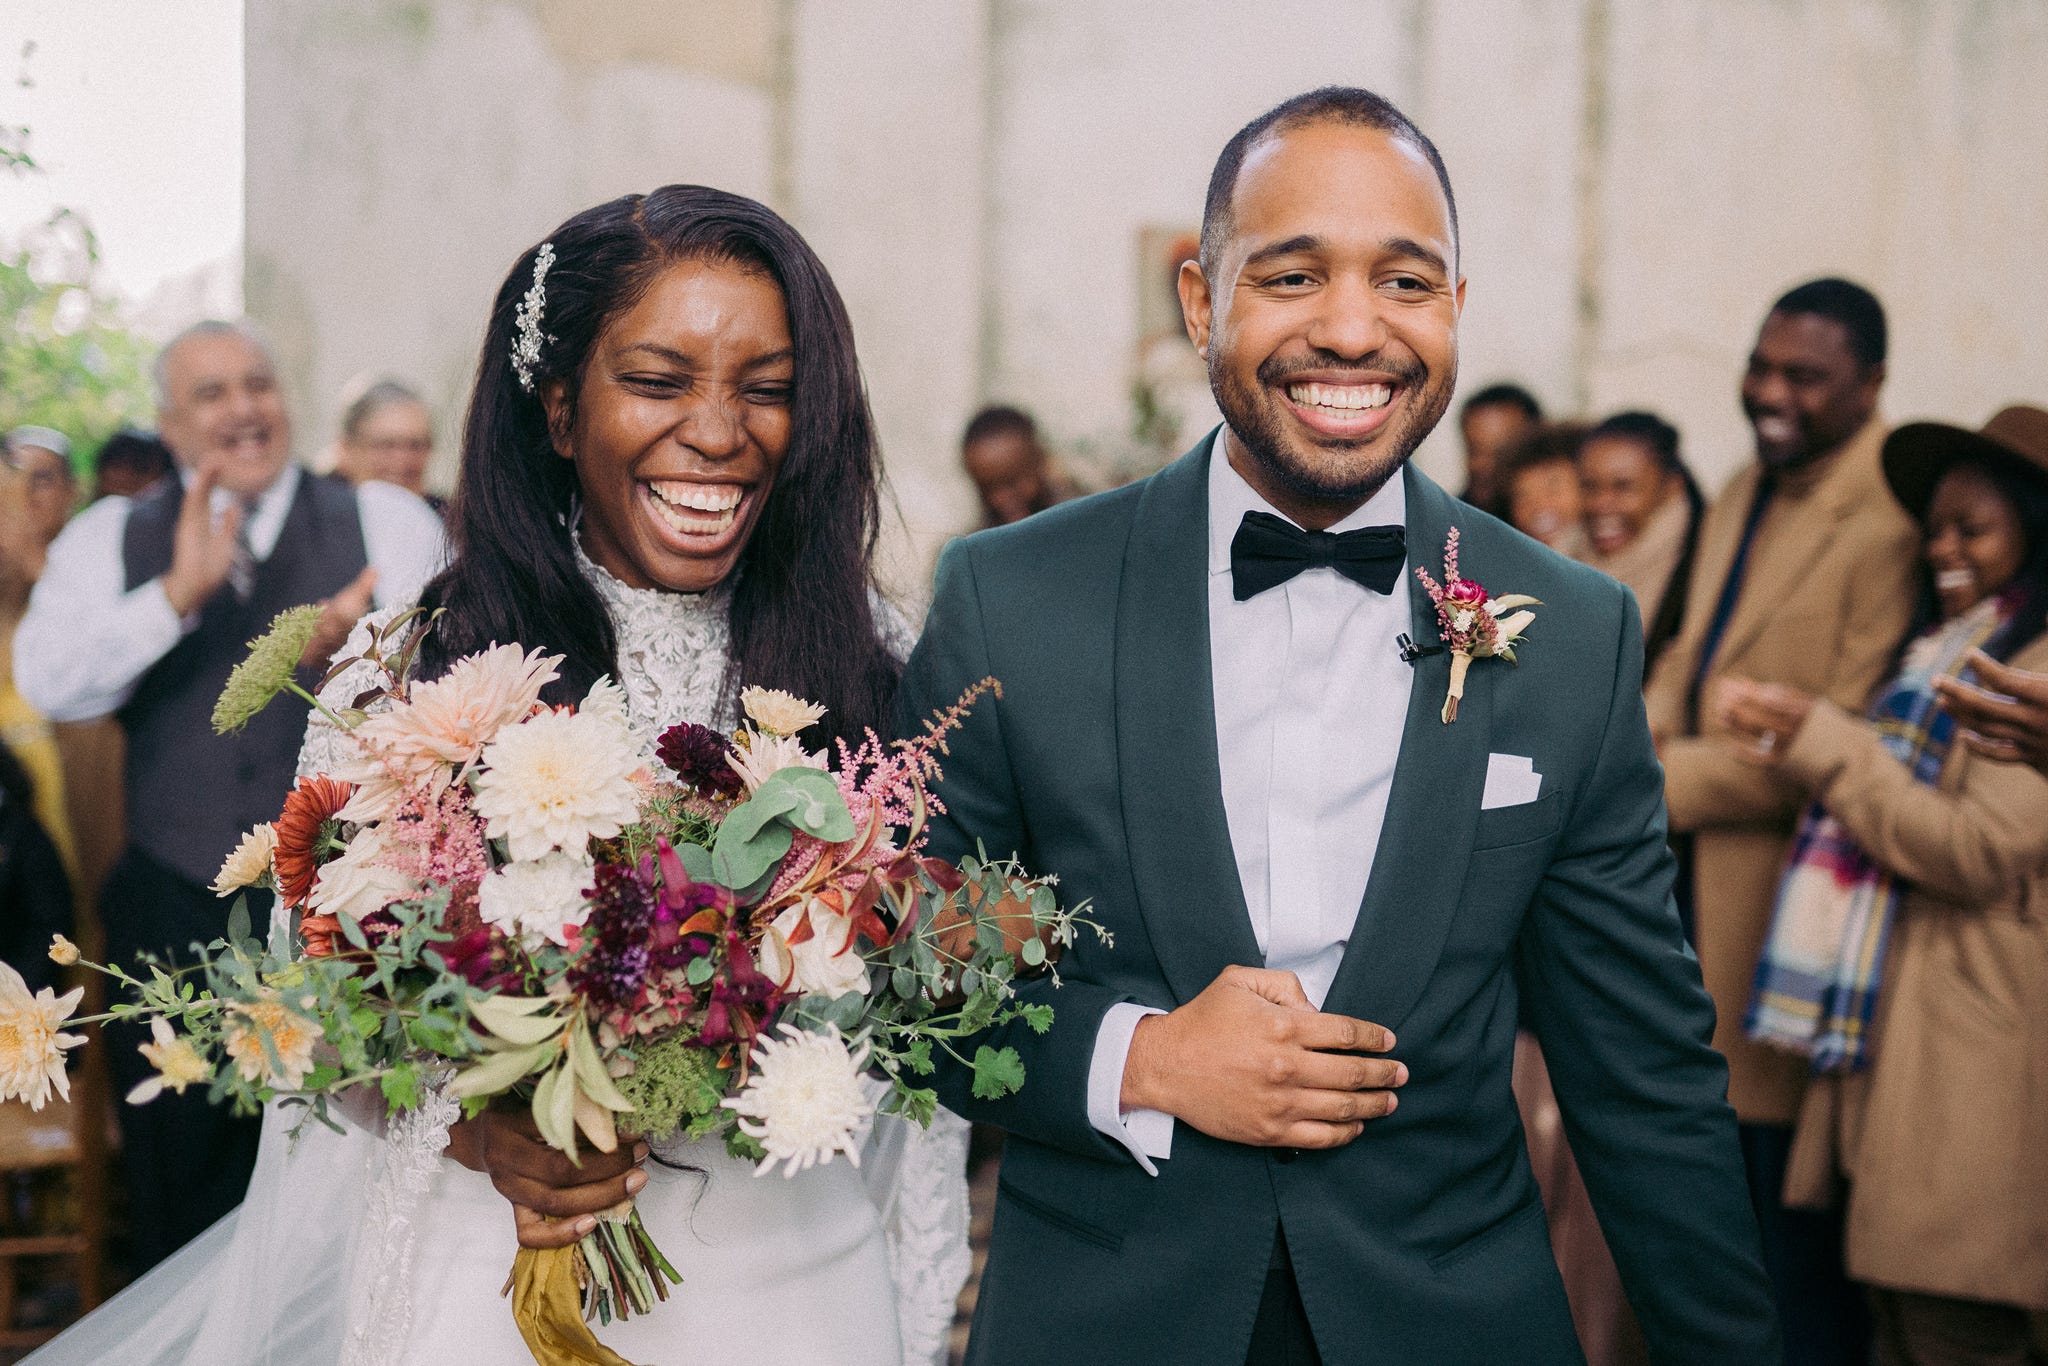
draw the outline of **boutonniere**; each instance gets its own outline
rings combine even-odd
[[[1475,658],[1498,657],[1515,664],[1515,647],[1523,641],[1522,633],[1535,619],[1531,607],[1543,605],[1537,598],[1524,594],[1508,594],[1494,599],[1477,580],[1465,578],[1460,574],[1458,554],[1460,533],[1454,526],[1447,536],[1444,558],[1444,581],[1440,584],[1420,565],[1414,570],[1436,609],[1441,637],[1451,653],[1451,674],[1447,697],[1440,715],[1444,724],[1455,722],[1469,667]]]

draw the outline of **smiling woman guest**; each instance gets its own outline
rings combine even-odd
[[[2048,828],[2048,778],[2028,767],[1987,761],[1961,742],[1955,720],[1937,707],[1934,680],[1969,671],[1973,651],[2037,671],[2048,662],[2048,425],[2015,408],[1975,433],[1931,422],[1900,427],[1884,444],[1884,474],[1897,499],[1925,528],[1926,557],[1919,625],[1863,719],[1789,686],[1728,680],[1716,698],[1727,724],[1758,757],[1814,794],[1781,886],[1747,1026],[1751,1038],[1808,1056],[1814,1072],[1801,1109],[1786,1186],[1788,1202],[1824,1206],[1847,1183],[1847,1272],[1871,1288],[1882,1360],[1899,1364],[2028,1360],[2028,1315],[2048,1308],[2048,1090],[2039,1084],[2048,1060]]]
[[[1679,432],[1668,423],[1650,412],[1628,411],[1607,418],[1588,433],[1578,452],[1577,466],[1586,544],[1581,560],[1624,583],[1634,594],[1644,622],[1646,660],[1651,664],[1676,633],[1684,611],[1687,584],[1705,499],[1679,454]]]
[[[434,445],[432,414],[423,400],[410,386],[386,377],[366,384],[357,380],[346,393],[334,471],[354,485],[373,480],[395,484],[427,500],[437,513],[445,511],[445,501],[425,492],[425,473]]]

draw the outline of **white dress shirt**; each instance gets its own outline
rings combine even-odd
[[[15,683],[26,699],[53,721],[79,721],[107,715],[126,703],[145,672],[200,623],[197,610],[181,619],[164,593],[161,576],[127,591],[122,543],[132,500],[109,496],[78,514],[50,546],[44,573],[35,586],[14,640]],[[395,485],[371,481],[356,488],[357,502],[368,563],[378,572],[373,600],[378,607],[411,601],[445,561],[445,536],[439,519],[422,499]],[[247,523],[248,541],[259,563],[272,553],[302,479],[298,466],[291,465],[259,496]],[[211,497],[216,517],[234,503],[234,496],[217,486]]]
[[[1406,561],[1392,593],[1377,594],[1330,568],[1313,568],[1242,603],[1234,598],[1229,547],[1246,512],[1279,514],[1229,465],[1219,433],[1211,452],[1208,488],[1208,610],[1212,681],[1223,804],[1245,904],[1267,968],[1295,972],[1308,999],[1320,1009],[1348,944],[1373,864],[1407,715],[1414,670],[1399,658],[1398,636],[1411,628]],[[1127,1002],[1108,1011],[1099,1031],[1089,1079],[1089,1118],[1094,1127],[1123,1143],[1148,1172],[1171,1151],[1172,1117],[1156,1111],[1120,1111],[1124,1063],[1137,1022],[1157,1009]],[[1405,524],[1405,491],[1398,473],[1373,497],[1329,530]]]

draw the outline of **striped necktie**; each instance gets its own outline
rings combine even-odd
[[[258,561],[250,539],[251,524],[256,514],[257,502],[256,498],[242,498],[240,502],[241,513],[234,554],[228,573],[228,582],[238,601],[247,603],[253,592]]]

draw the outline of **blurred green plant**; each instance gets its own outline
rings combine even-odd
[[[123,425],[148,422],[153,408],[149,371],[154,346],[125,325],[117,302],[98,287],[99,246],[86,220],[69,209],[59,209],[0,255],[0,433],[27,422],[50,427],[72,438],[74,466],[87,481],[100,445]],[[27,152],[27,128],[0,125],[0,173],[33,173],[41,170]]]

